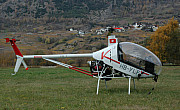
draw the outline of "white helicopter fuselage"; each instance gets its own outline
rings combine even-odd
[[[122,72],[134,78],[138,78],[138,74],[139,76],[141,73],[141,78],[144,78],[153,77],[155,76],[151,74],[143,71],[144,70],[141,70],[132,66],[120,61],[118,61],[118,57],[117,52],[118,54],[117,49],[118,51],[117,47],[118,49],[117,45],[118,47],[117,43],[114,44],[109,46],[103,49],[93,53],[93,58],[97,60],[103,61],[106,64],[113,67],[113,69],[117,70],[118,71]]]

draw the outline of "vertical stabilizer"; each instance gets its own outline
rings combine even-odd
[[[20,51],[16,45],[16,43],[15,45],[16,39],[9,40],[11,39],[7,38],[4,38],[6,39],[6,43],[10,42],[12,47],[13,47],[13,49],[16,55],[23,57],[22,53]]]
[[[118,39],[114,36],[116,35],[110,35],[112,36],[108,36],[108,46],[118,43]]]

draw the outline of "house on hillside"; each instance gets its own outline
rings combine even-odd
[[[119,28],[115,28],[115,32],[125,32],[125,29],[122,27],[117,27]]]
[[[78,31],[73,29],[74,28],[70,28],[69,31],[71,32],[78,33]]]
[[[109,26],[107,27],[106,28],[107,32],[110,28],[113,28]]]
[[[142,29],[140,30],[144,30],[146,32],[153,32],[157,30],[158,28],[158,26],[156,25],[151,24],[153,23],[144,23],[144,25]]]
[[[96,31],[97,35],[102,35],[103,33],[101,31],[97,30]]]
[[[81,30],[80,29],[78,33],[80,36],[84,36],[85,34],[85,32]]]
[[[69,31],[74,31],[74,29],[72,28],[70,28]]]
[[[153,27],[152,25],[153,32],[155,32],[158,28],[157,24],[156,26],[155,24]]]
[[[103,33],[109,31],[106,29],[102,28],[97,30],[96,31],[97,35],[102,35]]]
[[[136,23],[138,22],[132,24],[132,25],[134,28],[134,30],[141,30],[143,28],[143,24],[141,23]]]

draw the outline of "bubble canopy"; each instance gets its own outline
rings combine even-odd
[[[148,71],[153,71],[154,74],[159,75],[162,69],[162,64],[159,58],[153,53],[144,47],[134,43],[128,42],[121,42],[120,44],[119,42],[119,47],[120,47],[124,55],[123,54],[123,58],[124,60],[134,64],[135,65],[145,69],[145,70],[149,70],[146,68],[152,69]],[[152,66],[153,64],[153,68],[152,68],[148,68],[151,66],[152,67],[151,64]],[[149,66],[148,64],[147,66],[147,61],[150,64]]]

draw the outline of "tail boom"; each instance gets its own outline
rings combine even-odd
[[[93,57],[93,54],[92,53],[80,54],[62,54],[46,55],[23,55],[18,48],[15,43],[16,41],[16,39],[11,39],[11,40],[8,38],[6,38],[6,43],[10,42],[12,47],[13,47],[13,49],[16,55],[17,59],[14,71],[15,72],[11,75],[15,75],[18,71],[21,64],[21,62],[27,71],[28,69],[28,68],[24,60],[22,59],[28,59],[41,58],[47,60],[48,60],[48,58],[72,58],[77,57],[75,58],[82,57]],[[71,69],[75,69],[75,70],[79,71],[81,70],[77,70],[77,67],[76,69],[74,68],[69,68]],[[49,61],[53,62],[52,61],[52,60],[49,59]],[[54,60],[53,63],[56,63]]]
[[[85,57],[93,57],[93,54],[92,53],[89,53],[85,54],[61,54],[47,55],[24,55],[23,58],[27,59],[32,58],[30,59],[37,58],[72,58]]]

